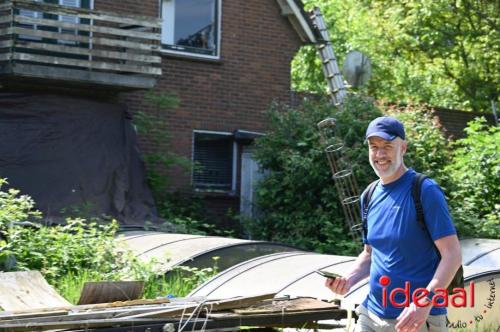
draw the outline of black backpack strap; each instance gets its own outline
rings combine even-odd
[[[421,199],[421,188],[424,181],[428,177],[425,175],[417,172],[414,178],[412,186],[412,197],[414,201],[417,216],[417,220],[421,226],[425,229],[434,246],[438,257],[441,259],[441,255],[439,250],[432,239],[431,234],[425,222],[424,214]],[[458,287],[463,289],[464,285],[463,270],[463,266],[461,265],[455,274],[453,279],[447,289],[450,294],[454,293],[454,289]]]
[[[362,218],[363,230],[364,238],[368,237],[367,236],[368,229],[367,224],[368,206],[376,187],[380,180],[376,180],[369,184],[362,197],[363,204],[362,211]]]
[[[417,172],[413,180],[412,189],[412,197],[415,205],[417,221],[420,225],[425,230],[432,242],[439,258],[441,258],[440,253],[433,240],[430,232],[425,222],[424,212],[423,210],[421,198],[421,188],[423,183],[428,177],[425,175]]]
[[[412,187],[412,196],[416,210],[416,214],[417,220],[420,225],[428,231],[425,222],[423,209],[421,199],[421,188],[424,181],[428,177],[425,175],[417,172],[413,180]]]

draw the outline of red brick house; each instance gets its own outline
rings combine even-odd
[[[265,113],[273,100],[290,101],[290,64],[297,50],[305,43],[314,42],[315,37],[299,1],[281,0],[232,1],[216,0],[178,0],[155,2],[143,14],[152,15],[160,10],[164,18],[162,29],[162,70],[164,74],[158,80],[155,90],[175,92],[179,97],[182,105],[168,116],[167,128],[172,137],[173,153],[193,159],[200,167],[189,174],[174,171],[171,175],[173,187],[182,191],[190,184],[194,190],[203,193],[210,209],[218,215],[224,215],[228,208],[239,212],[241,200],[247,201],[251,196],[249,184],[256,166],[251,159],[250,144],[254,137],[265,131]],[[132,112],[145,109],[139,94],[124,97]],[[191,22],[196,16],[200,22],[191,26]],[[144,149],[148,148],[147,142],[141,142]]]
[[[240,197],[251,198],[251,180],[256,171],[251,156],[250,142],[266,130],[265,113],[273,100],[291,101],[290,62],[301,45],[315,42],[315,34],[299,0],[147,0],[143,1],[91,0],[11,0],[0,2],[0,88],[4,103],[0,103],[0,126],[7,129],[13,111],[22,106],[38,117],[36,109],[64,114],[84,114],[90,126],[117,105],[126,105],[129,114],[154,111],[143,102],[145,90],[153,88],[157,92],[175,93],[180,99],[180,106],[168,114],[166,121],[174,153],[196,161],[200,166],[189,174],[172,171],[173,189],[191,188],[204,194],[214,210],[240,209]],[[62,182],[60,190],[68,193],[62,201],[68,204],[92,201],[93,195],[82,189],[79,199],[71,196],[85,186],[85,180],[79,178],[80,171],[65,168],[57,171],[51,170],[54,179],[68,170],[67,186]],[[101,206],[104,211],[124,210],[132,191],[121,188],[123,181],[110,187],[107,183],[118,177],[114,175],[95,192],[113,191],[117,193]],[[0,169],[0,177],[8,176],[13,185],[29,189],[31,182],[23,179],[23,169],[10,169],[12,162],[6,162]],[[46,200],[45,212],[50,214],[50,203],[60,209],[62,205],[60,198],[48,199],[40,191],[33,193],[34,199]],[[26,122],[18,118],[19,130],[11,130],[11,142],[19,142],[20,129],[33,132],[33,127],[25,128]],[[129,173],[122,175],[115,164],[108,173],[126,177],[128,184],[137,180]],[[129,212],[126,223],[141,223],[136,213]],[[146,152],[152,148],[147,139],[140,142],[141,150]],[[99,166],[88,166],[87,174],[99,174]],[[18,156],[17,148],[6,152],[15,160]],[[103,147],[101,153],[103,161],[111,150]],[[30,94],[26,101],[21,102],[20,92]],[[57,146],[69,147],[67,137]],[[38,178],[44,178],[46,169],[38,171]],[[58,128],[47,124],[48,131]],[[41,186],[51,186],[48,180]],[[242,208],[249,208],[243,201]],[[127,118],[120,114],[117,119]],[[67,121],[78,122],[80,118]]]

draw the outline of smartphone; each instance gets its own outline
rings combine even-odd
[[[336,279],[334,278],[342,277],[342,276],[336,273],[323,270],[316,270],[315,272],[319,274],[324,277],[329,278]]]

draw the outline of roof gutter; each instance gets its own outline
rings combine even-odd
[[[287,17],[292,25],[299,35],[302,41],[306,43],[316,43],[317,41],[314,31],[315,30],[311,20],[308,15],[305,11],[302,4],[300,0],[277,0],[278,3],[282,11],[282,15]]]

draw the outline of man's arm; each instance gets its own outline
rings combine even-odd
[[[333,278],[327,278],[325,285],[327,287],[335,293],[342,295],[346,294],[350,289],[354,285],[363,279],[369,276],[371,261],[371,254],[372,250],[371,246],[365,244],[364,249],[358,256],[351,271],[344,277],[332,279]]]
[[[432,279],[427,286],[427,290],[432,291],[438,288],[446,289],[451,282],[462,261],[460,246],[458,239],[456,235],[449,235],[434,241],[441,255],[441,260]],[[431,303],[425,307],[419,307],[413,304],[409,307],[405,308],[399,317],[397,318],[399,322],[396,326],[397,331],[418,331],[425,322],[432,307]],[[425,298],[423,301],[427,301]]]
[[[432,279],[426,288],[430,291],[433,291],[437,288],[447,288],[453,279],[462,262],[461,250],[458,238],[456,235],[450,235],[437,240],[434,242],[439,251],[441,256],[441,260]]]

